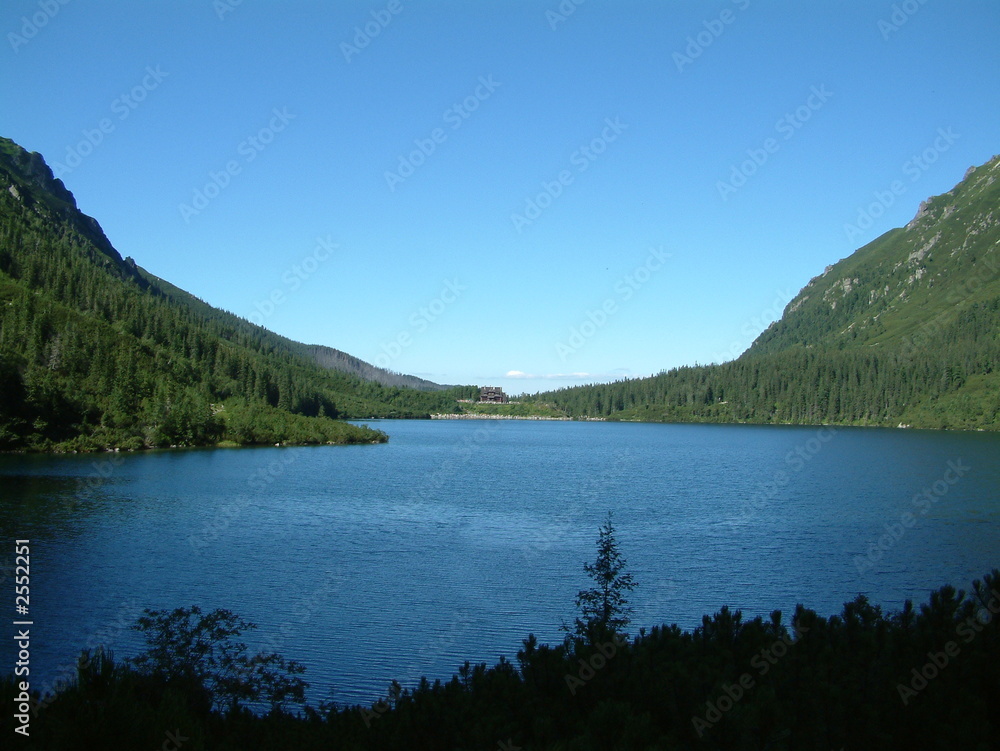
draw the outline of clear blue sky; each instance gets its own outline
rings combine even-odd
[[[923,198],[952,188],[968,168],[1000,152],[1000,5],[994,0],[811,3],[746,0],[616,2],[343,2],[7,0],[0,11],[0,132],[55,163],[83,211],[97,218],[116,247],[145,268],[210,302],[298,340],[329,345],[390,368],[448,383],[497,384],[517,393],[732,358],[738,355],[810,278],[886,230],[909,221]],[[874,218],[858,217],[881,194]]]

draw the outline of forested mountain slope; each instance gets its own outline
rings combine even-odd
[[[29,154],[6,138],[0,143],[0,448],[81,450],[114,447],[131,448],[219,443],[338,442],[385,440],[382,434],[335,421],[329,418],[416,417],[452,408],[456,396],[471,392],[469,388],[433,393],[386,386],[322,367],[305,347],[209,305],[147,273],[115,250],[96,221],[79,213],[73,197],[37,154]]]
[[[867,425],[908,425],[933,428],[1000,429],[1000,156],[971,171],[952,191],[925,202],[908,226],[887,233],[814,278],[788,305],[781,319],[770,326],[738,360],[718,365],[679,368],[648,378],[560,390],[534,396],[577,416],[644,420]]]
[[[454,388],[453,386],[441,385],[415,376],[398,373],[381,368],[339,350],[321,345],[308,345],[295,343],[301,352],[321,366],[357,376],[367,381],[372,381],[386,386],[407,388],[425,391],[442,391]]]
[[[378,367],[337,349],[321,345],[304,344],[267,331],[268,336],[275,344],[325,369],[336,371],[385,386],[428,391],[444,391],[456,387],[441,385],[415,376],[398,373]],[[255,328],[259,328],[240,318],[211,306],[193,295],[150,273],[141,267],[137,267],[142,279],[176,302],[191,308],[206,318],[218,317],[228,320],[235,318],[240,323]]]

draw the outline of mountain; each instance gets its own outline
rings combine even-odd
[[[411,375],[396,373],[374,365],[339,350],[321,345],[300,345],[304,354],[322,367],[358,376],[364,380],[376,382],[385,386],[415,389],[425,391],[443,391],[455,388],[455,386],[442,385]]]
[[[442,385],[414,376],[397,373],[374,365],[339,350],[321,345],[304,344],[272,333],[274,340],[304,359],[313,362],[322,368],[356,376],[362,380],[377,383],[387,387],[413,389],[423,391],[446,391],[457,387]],[[217,310],[198,298],[141,268],[137,267],[142,282],[152,284],[155,288],[175,301],[207,316],[214,314]]]
[[[137,276],[123,267],[123,260],[107,238],[97,221],[79,211],[74,197],[60,179],[54,177],[53,172],[37,152],[28,152],[9,139],[0,137],[0,168],[4,169],[7,190],[15,200],[22,201],[28,209],[39,203],[39,209],[48,209],[53,217],[57,217],[71,226],[91,243],[92,247],[108,258],[104,262],[113,264],[126,276],[130,276],[138,282]]]
[[[535,395],[534,400],[550,403],[572,415],[637,420],[910,426],[933,428],[1000,429],[1000,156],[970,170],[953,190],[924,201],[908,226],[888,232],[813,278],[786,307],[780,320],[768,327],[739,359],[718,365],[677,368],[649,378],[571,388]]]
[[[1000,297],[1000,184],[1000,157],[995,157],[983,166],[970,168],[962,182],[949,192],[923,202],[913,220],[904,228],[893,229],[811,280],[787,306],[781,319],[770,326],[752,345],[750,353],[774,352],[796,346],[842,348],[911,345],[950,325],[968,308]]]
[[[37,153],[29,153],[9,139],[0,139],[0,394],[0,449],[85,450],[183,445],[366,442],[386,440],[384,434],[338,421],[351,418],[427,416],[430,412],[453,411],[456,398],[472,395],[474,387],[445,387],[381,370],[334,350],[294,342],[212,306],[144,270],[114,248],[96,220],[81,214],[72,195]]]

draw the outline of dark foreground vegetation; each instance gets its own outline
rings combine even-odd
[[[11,733],[10,708],[19,706],[13,675],[0,684],[4,746],[31,749],[242,749],[473,749],[514,751],[518,749],[816,749],[992,749],[1000,747],[1000,571],[995,570],[965,593],[946,585],[917,608],[907,601],[900,612],[887,613],[861,596],[829,619],[799,605],[790,621],[779,612],[749,620],[725,608],[689,632],[664,624],[628,637],[627,593],[635,586],[618,554],[610,522],[602,530],[596,563],[586,569],[596,585],[578,596],[580,615],[562,643],[549,647],[528,636],[513,663],[502,658],[495,666],[465,664],[448,682],[422,680],[417,687],[389,686],[386,696],[369,707],[305,706],[303,667],[273,654],[251,655],[238,636],[252,626],[224,609],[204,614],[197,608],[147,612],[135,626],[145,634],[149,648],[135,659],[121,660],[99,651],[82,653],[77,681],[51,698],[32,697],[29,739]]]

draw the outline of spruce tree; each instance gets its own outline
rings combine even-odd
[[[637,585],[631,573],[625,572],[626,560],[619,551],[611,511],[600,529],[597,544],[597,557],[594,563],[584,563],[584,569],[595,585],[589,589],[580,590],[576,599],[576,605],[581,611],[575,622],[575,635],[594,641],[598,638],[614,635],[627,636],[625,630],[629,623],[632,611],[626,595]]]

